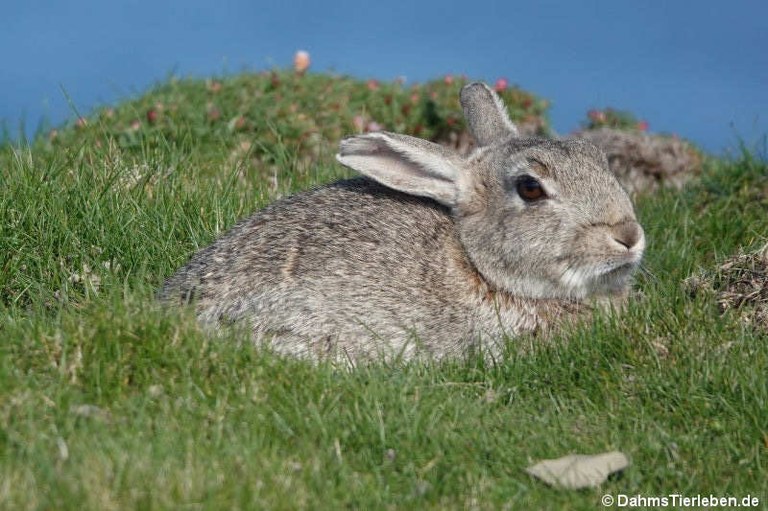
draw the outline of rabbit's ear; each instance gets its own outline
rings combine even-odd
[[[460,100],[469,129],[479,147],[486,146],[506,139],[512,136],[519,136],[518,130],[508,117],[506,108],[499,96],[484,83],[474,82],[463,87],[460,94]]]
[[[457,194],[457,182],[462,162],[457,157],[441,146],[424,140],[408,136],[384,132],[377,132],[342,140],[336,158],[340,163],[365,175],[390,188],[413,195],[428,197],[450,207],[455,206]]]

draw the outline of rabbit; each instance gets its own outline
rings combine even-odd
[[[526,333],[540,333],[589,315],[597,303],[620,305],[626,298],[645,248],[645,238],[628,195],[610,171],[604,153],[586,140],[521,138],[497,93],[479,81],[462,87],[459,100],[477,148],[465,158],[432,142],[400,134],[376,132],[345,138],[340,144],[337,161],[362,174],[277,201],[240,222],[163,283],[159,298],[172,306],[192,302],[198,321],[215,329],[231,323],[246,324],[255,342],[265,344],[277,353],[316,360],[339,359],[354,363],[378,358],[411,360],[420,355],[436,360],[461,356],[476,350],[498,355],[506,341]]]

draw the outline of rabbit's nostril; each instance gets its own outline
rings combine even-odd
[[[637,222],[629,221],[613,226],[611,230],[611,233],[614,240],[628,249],[631,249],[639,243],[643,234],[642,229]]]

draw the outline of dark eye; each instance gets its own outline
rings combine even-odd
[[[520,197],[526,201],[536,201],[547,197],[539,181],[529,176],[523,176],[518,180],[516,188]]]

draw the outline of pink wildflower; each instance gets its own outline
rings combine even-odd
[[[494,87],[495,91],[500,92],[506,90],[508,86],[508,80],[505,78],[500,78],[496,80]]]
[[[295,53],[294,58],[294,68],[297,73],[302,74],[309,68],[311,63],[310,56],[308,52],[303,50],[300,50]]]
[[[588,111],[588,116],[590,120],[597,124],[606,123],[606,115],[604,111],[598,110],[593,110]]]
[[[207,117],[208,121],[213,122],[219,120],[221,117],[221,113],[219,109],[215,107],[212,106],[208,108],[207,113]]]

